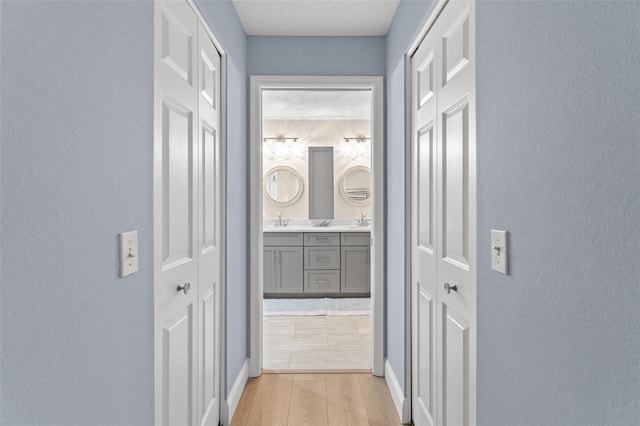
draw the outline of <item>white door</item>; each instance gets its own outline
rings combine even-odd
[[[154,147],[154,205],[155,385],[156,425],[178,425],[217,424],[219,413],[219,335],[220,237],[219,112],[219,70],[220,58],[190,5],[185,0],[156,2],[155,10],[155,124]]]
[[[199,362],[198,417],[200,425],[217,425],[219,420],[219,375],[220,369],[219,322],[221,251],[220,243],[221,229],[221,221],[220,130],[220,68],[221,58],[201,22],[199,25],[197,65],[198,69],[198,84],[199,118],[198,129],[200,154],[199,158],[200,170],[200,190],[199,265]]]
[[[474,26],[474,2],[450,1],[446,5],[412,59],[412,95],[415,99],[412,111],[414,158],[412,227],[416,242],[412,245],[413,299],[413,412],[415,424],[460,425],[475,425],[476,377],[476,227],[475,61]],[[429,235],[434,245],[429,253],[421,235]],[[433,223],[434,233],[422,231]],[[433,263],[428,263],[428,254],[433,256]],[[426,185],[433,190],[422,190]],[[428,171],[430,179],[424,178]]]
[[[436,105],[435,86],[437,75],[435,56],[435,31],[430,31],[412,59],[412,92],[411,96],[412,114],[412,224],[411,229],[412,313],[414,320],[412,328],[412,358],[413,362],[412,399],[413,422],[417,425],[434,425],[436,408],[436,298],[437,294],[436,281],[436,151]]]

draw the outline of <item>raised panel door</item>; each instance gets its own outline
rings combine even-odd
[[[279,247],[277,250],[277,292],[284,293],[299,293],[303,291],[304,274],[303,273],[303,247]]]
[[[273,247],[263,247],[263,293],[275,293],[276,291],[277,270],[276,266],[277,256],[277,249]]]
[[[342,293],[370,293],[370,247],[366,246],[356,246],[352,247],[341,247],[341,285],[340,289]]]
[[[198,105],[193,80],[198,29],[197,16],[186,2],[163,1],[156,4],[156,78],[155,117],[159,122],[154,139],[154,251],[156,324],[155,329],[156,423],[165,425],[197,423],[198,367],[198,320],[200,311],[198,289],[199,228],[198,215],[199,173],[198,156]]]
[[[437,154],[437,229],[436,233],[437,273],[437,313],[438,319],[437,342],[439,425],[475,425],[476,281],[475,251],[476,243],[476,193],[475,96],[475,48],[472,36],[475,30],[474,11],[475,2],[448,2],[435,24],[438,37],[435,54],[441,58],[441,75],[436,84],[437,110],[436,150]]]
[[[219,344],[220,304],[221,266],[221,220],[222,186],[220,144],[220,68],[221,58],[203,25],[199,23],[198,31],[197,78],[197,91],[199,119],[199,202],[199,291],[200,309],[199,313],[198,416],[199,425],[217,426],[219,419],[220,348]]]

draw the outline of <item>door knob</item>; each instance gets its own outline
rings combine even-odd
[[[444,286],[445,291],[446,291],[449,295],[452,290],[457,292],[457,285],[450,285],[449,283],[445,283]]]
[[[183,292],[185,295],[189,292],[191,285],[189,282],[187,282],[183,285],[179,285],[177,286],[177,290],[178,292],[183,291]]]

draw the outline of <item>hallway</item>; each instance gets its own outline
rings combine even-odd
[[[233,417],[232,426],[283,425],[297,426],[306,425],[351,425],[355,426],[376,425],[401,425],[384,379],[367,374],[264,374],[259,377],[248,381],[237,409]]]

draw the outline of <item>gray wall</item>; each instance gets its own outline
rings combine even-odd
[[[386,84],[387,114],[386,125],[387,141],[386,160],[387,210],[387,240],[386,255],[387,263],[386,280],[387,284],[386,303],[386,327],[387,335],[386,356],[405,392],[410,385],[408,352],[407,345],[410,341],[410,324],[405,324],[407,310],[410,308],[405,280],[405,208],[399,207],[405,205],[405,84],[405,55],[415,35],[426,19],[429,11],[434,7],[436,1],[401,1],[386,39]]]
[[[153,60],[153,4],[149,2],[25,2],[1,1],[0,6],[1,47],[0,82],[2,93],[0,113],[3,167],[0,171],[2,260],[1,281],[1,379],[0,424],[153,424],[153,267],[152,248]],[[229,245],[228,268],[229,335],[244,337],[228,339],[228,376],[235,379],[246,356],[247,279],[245,262],[246,256],[246,38],[230,1],[198,3],[229,55],[228,70],[229,113],[227,118],[229,175],[228,206]],[[139,272],[122,280],[118,278],[117,233],[133,229],[139,230]]]
[[[481,1],[477,4],[478,218],[478,425],[534,425],[637,424],[640,418],[638,395],[640,391],[638,315],[640,271],[640,199],[639,44],[640,2],[503,2]],[[387,40],[387,61],[388,206],[403,205],[404,158],[402,154],[404,69],[400,55],[429,12],[428,2],[402,1]],[[405,306],[399,278],[404,273],[403,211],[388,209],[388,358],[398,376],[404,364],[402,323]],[[511,231],[511,276],[503,276],[490,270],[489,232],[492,227]]]
[[[298,37],[276,36],[248,36],[248,75],[355,75],[382,76],[385,72],[384,53],[385,37]]]
[[[248,247],[248,189],[247,96],[246,91],[247,59],[247,38],[230,0],[221,0],[209,1],[200,0],[196,3],[228,55],[227,68],[227,206],[227,328],[226,332],[227,356],[227,393],[231,388],[248,356],[248,276],[247,269]]]
[[[639,402],[640,388],[639,358],[640,206],[639,150],[640,140],[640,57],[639,42],[640,2],[561,2],[479,2],[477,9],[478,278],[478,423],[482,425],[631,425],[640,422]],[[490,228],[511,230],[511,275],[507,277],[490,270]],[[636,216],[609,217],[626,208]]]
[[[2,424],[153,424],[153,307],[152,212],[153,84],[153,4],[149,2],[69,2],[1,1],[1,11],[1,128],[2,258],[1,352]],[[139,231],[139,273],[119,280],[117,233],[134,229]]]

